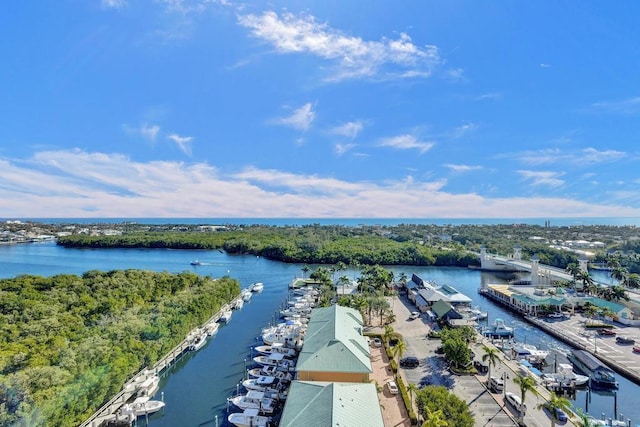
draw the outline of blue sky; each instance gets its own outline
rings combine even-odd
[[[360,217],[471,218],[640,216],[639,136],[640,132],[640,2],[634,1],[372,1],[279,1],[243,3],[224,0],[61,0],[53,2],[8,2],[0,7],[0,78],[0,217]]]

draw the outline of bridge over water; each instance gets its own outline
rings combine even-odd
[[[531,284],[535,286],[550,286],[554,280],[559,280],[568,281],[573,280],[573,276],[567,273],[565,270],[540,263],[538,258],[534,255],[530,260],[522,260],[521,246],[515,245],[513,254],[509,256],[505,256],[487,253],[486,248],[482,247],[480,253],[481,269],[492,271],[519,272],[531,272]],[[588,267],[586,259],[579,259],[579,266],[581,270],[586,271]]]

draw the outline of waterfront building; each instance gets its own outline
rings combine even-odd
[[[443,301],[450,304],[455,310],[470,309],[472,300],[468,297],[450,285],[438,285],[432,282],[424,280],[415,274],[413,274],[411,280],[407,282],[406,287],[408,297],[422,313],[428,313],[436,302]]]
[[[369,382],[372,371],[369,348],[366,338],[362,335],[363,321],[361,314],[355,309],[335,305],[313,309],[296,368],[297,372],[297,379],[308,381],[363,382]]]
[[[321,427],[344,426],[356,426],[383,427],[384,425],[376,384],[370,383],[320,382],[312,381],[294,381],[291,385],[290,392],[279,425],[283,427],[314,426]]]

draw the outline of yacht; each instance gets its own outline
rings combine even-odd
[[[557,368],[557,372],[553,373],[547,373],[543,374],[543,380],[546,384],[553,383],[557,383],[562,386],[569,386],[572,384],[578,387],[587,385],[589,381],[589,376],[577,374],[573,371],[573,367],[571,364],[563,363],[558,363]]]
[[[573,350],[571,354],[568,357],[575,367],[584,374],[590,376],[590,385],[594,388],[603,388],[610,389],[618,387],[614,371],[589,352],[584,350]]]
[[[220,322],[228,323],[231,319],[232,315],[232,310],[224,310],[221,315],[219,319]]]
[[[512,338],[514,335],[514,330],[512,327],[506,326],[503,319],[499,318],[496,318],[493,324],[487,328],[483,329],[483,335],[488,337],[495,338]]]
[[[264,288],[264,284],[261,282],[256,282],[252,284],[250,288],[252,292],[261,292]]]
[[[160,410],[165,407],[165,403],[161,401],[149,400],[149,397],[144,396],[136,398],[133,402],[123,405],[120,410],[120,414],[125,417],[133,416],[135,417],[139,417],[154,413]]]
[[[206,344],[206,339],[207,341],[208,334],[206,330],[205,330],[201,332],[190,342],[189,349],[191,351],[196,351],[200,349]]]
[[[272,345],[263,345],[255,347],[255,350],[259,353],[263,355],[282,354],[286,357],[293,358],[297,356],[297,351],[294,349],[285,347],[282,343],[276,343]]]
[[[259,415],[259,410],[255,409],[249,408],[240,413],[233,413],[228,416],[228,422],[238,427],[265,427],[269,426],[270,422],[270,418],[266,416]]]
[[[250,409],[257,409],[262,414],[270,414],[274,412],[275,408],[275,402],[272,398],[265,397],[265,393],[261,391],[250,390],[246,395],[238,395],[228,399],[235,406],[243,410]]]

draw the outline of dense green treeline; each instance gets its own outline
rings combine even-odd
[[[428,245],[420,242],[397,239],[395,235],[380,235],[368,229],[340,227],[317,227],[280,228],[272,227],[251,227],[239,230],[207,232],[181,231],[137,232],[115,236],[97,236],[75,235],[58,238],[58,244],[68,247],[82,247],[105,248],[111,247],[130,248],[220,249],[233,254],[252,254],[284,262],[331,264],[342,262],[348,265],[418,265],[459,266],[478,265],[477,257],[468,253],[463,246],[453,242],[443,246]]]
[[[240,292],[238,281],[226,277],[216,280],[187,272],[175,274],[135,270],[89,271],[80,276],[64,275],[45,277],[26,275],[0,281],[0,426],[76,426],[121,389],[124,383],[141,369],[154,363],[181,341],[190,330],[203,323],[223,305]]]

